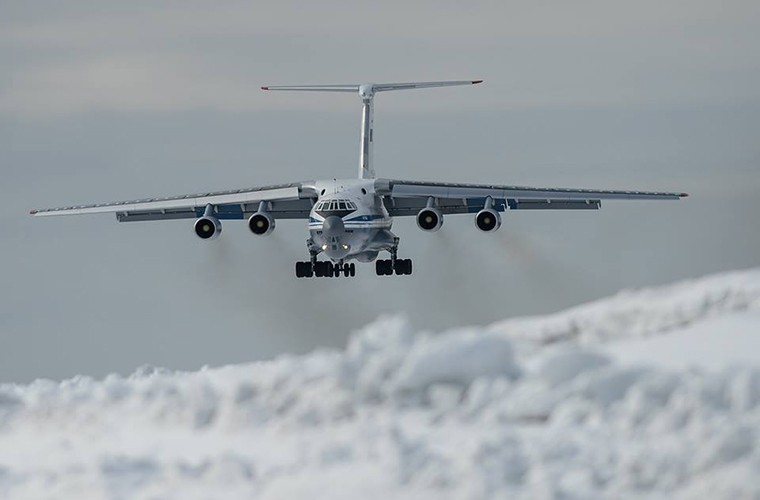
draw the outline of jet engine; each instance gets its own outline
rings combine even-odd
[[[196,234],[202,239],[214,239],[219,236],[222,230],[222,225],[218,218],[210,215],[204,215],[195,222],[194,227]]]
[[[421,210],[416,217],[417,224],[420,229],[433,232],[439,230],[443,223],[443,215],[441,211],[434,207],[430,206]]]
[[[269,235],[275,228],[275,220],[269,213],[260,211],[253,214],[248,220],[248,228],[255,234],[261,236]]]
[[[475,222],[478,229],[485,232],[492,232],[498,230],[501,224],[501,216],[497,211],[491,208],[484,208],[476,214]]]

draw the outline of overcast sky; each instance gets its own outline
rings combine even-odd
[[[0,198],[3,235],[0,241],[0,382],[129,371],[144,363],[187,369],[342,345],[351,331],[386,313],[406,313],[421,330],[487,323],[510,316],[550,312],[629,287],[650,285],[760,264],[760,56],[760,4],[753,1],[646,1],[632,2],[101,2],[3,2],[0,6]],[[34,219],[26,214],[32,208],[165,195],[312,179],[354,176],[358,166],[359,100],[349,95],[264,94],[260,85],[456,79],[485,79],[478,87],[384,94],[377,98],[375,167],[381,177],[548,186],[689,191],[692,197],[677,203],[608,202],[594,213],[508,213],[498,234],[480,234],[469,216],[448,217],[441,232],[423,235],[411,220],[397,220],[393,229],[402,239],[400,254],[415,261],[415,276],[379,279],[371,266],[359,266],[355,280],[295,280],[292,262],[305,258],[306,223],[282,220],[270,238],[253,237],[242,223],[226,222],[223,237],[209,243],[198,240],[189,221],[119,224],[110,216]]]

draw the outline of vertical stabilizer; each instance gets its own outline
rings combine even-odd
[[[374,96],[376,92],[440,87],[479,84],[483,80],[466,80],[464,81],[413,82],[406,83],[362,84],[316,85],[286,86],[262,86],[261,90],[292,91],[352,92],[357,92],[363,103],[360,149],[359,178],[364,179],[374,178],[375,174],[373,162],[373,116],[374,112],[373,105]]]
[[[370,179],[375,178],[375,174],[373,160],[373,138],[374,103],[373,105],[374,91],[371,84],[359,86],[359,94],[362,99],[363,105],[360,145],[360,152],[359,175],[359,179]]]

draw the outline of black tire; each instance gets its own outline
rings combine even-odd
[[[316,277],[322,277],[326,276],[326,263],[324,262],[316,262],[313,267],[314,267],[314,273]]]
[[[334,267],[332,262],[328,261],[324,263],[325,268],[323,276],[326,277],[332,277],[333,275]]]
[[[395,261],[395,265],[393,265],[392,271],[397,275],[401,275],[405,274],[404,270],[405,270],[404,262],[403,259],[398,259]]]
[[[333,268],[333,276],[337,278],[341,276],[340,275],[343,269],[341,265],[334,265]]]
[[[305,278],[310,278],[314,276],[314,272],[312,263],[310,261],[308,262],[304,262],[303,269],[303,273]]]
[[[349,266],[349,271],[348,275],[351,277],[355,277],[356,271],[356,267],[354,263],[351,263]]]
[[[376,261],[376,275],[379,276],[384,276],[386,273],[385,260],[379,259],[377,260]]]
[[[412,272],[412,263],[411,259],[396,259],[396,265],[394,269],[396,275],[410,275]]]
[[[296,262],[295,265],[295,273],[297,278],[301,278],[304,277],[303,268],[302,262]]]

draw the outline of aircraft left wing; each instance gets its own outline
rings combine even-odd
[[[30,211],[31,215],[40,216],[74,215],[103,213],[115,213],[119,222],[196,218],[201,217],[207,205],[214,206],[214,215],[219,219],[243,219],[257,211],[261,202],[267,202],[267,212],[277,219],[295,219],[308,218],[310,210],[317,195],[313,187],[306,183],[286,184],[233,190],[182,195],[162,198],[155,198],[34,210]]]
[[[483,208],[486,198],[491,197],[493,204],[493,208],[499,211],[510,209],[599,209],[603,199],[649,200],[676,200],[689,195],[685,193],[555,188],[541,188],[517,186],[428,182],[387,179],[377,179],[375,185],[376,193],[385,196],[385,204],[391,216],[415,215],[432,198],[436,207],[444,214],[467,213],[477,212]]]

